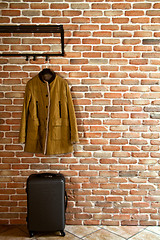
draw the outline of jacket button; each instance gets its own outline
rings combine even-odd
[[[45,107],[48,108],[48,106]]]
[[[47,121],[47,118],[46,119]]]
[[[45,96],[48,97],[48,94]]]

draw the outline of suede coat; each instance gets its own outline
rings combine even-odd
[[[37,153],[43,153],[49,155],[69,153],[73,151],[73,143],[79,142],[78,135],[77,126],[74,108],[70,91],[67,81],[56,74],[54,79],[50,83],[46,81],[38,74],[30,80],[27,83],[25,91],[24,101],[22,114],[20,131],[19,138],[19,143],[25,143],[25,147],[24,151],[28,152]]]

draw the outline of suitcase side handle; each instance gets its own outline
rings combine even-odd
[[[68,203],[68,196],[66,190],[65,192],[65,210],[66,210]]]

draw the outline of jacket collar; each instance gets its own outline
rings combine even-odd
[[[56,76],[56,74],[55,73],[51,71],[52,75],[52,76],[49,81],[46,81],[44,78],[43,73],[43,69],[41,72],[40,71],[38,75],[40,80],[44,83],[48,82],[50,84],[53,80],[54,82],[54,80]]]

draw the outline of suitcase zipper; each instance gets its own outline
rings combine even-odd
[[[50,107],[50,95],[49,84],[50,83],[46,82],[47,86],[48,98],[48,109],[47,116],[46,131],[45,145],[44,148],[44,154],[46,154],[47,149],[48,135],[49,121]]]

